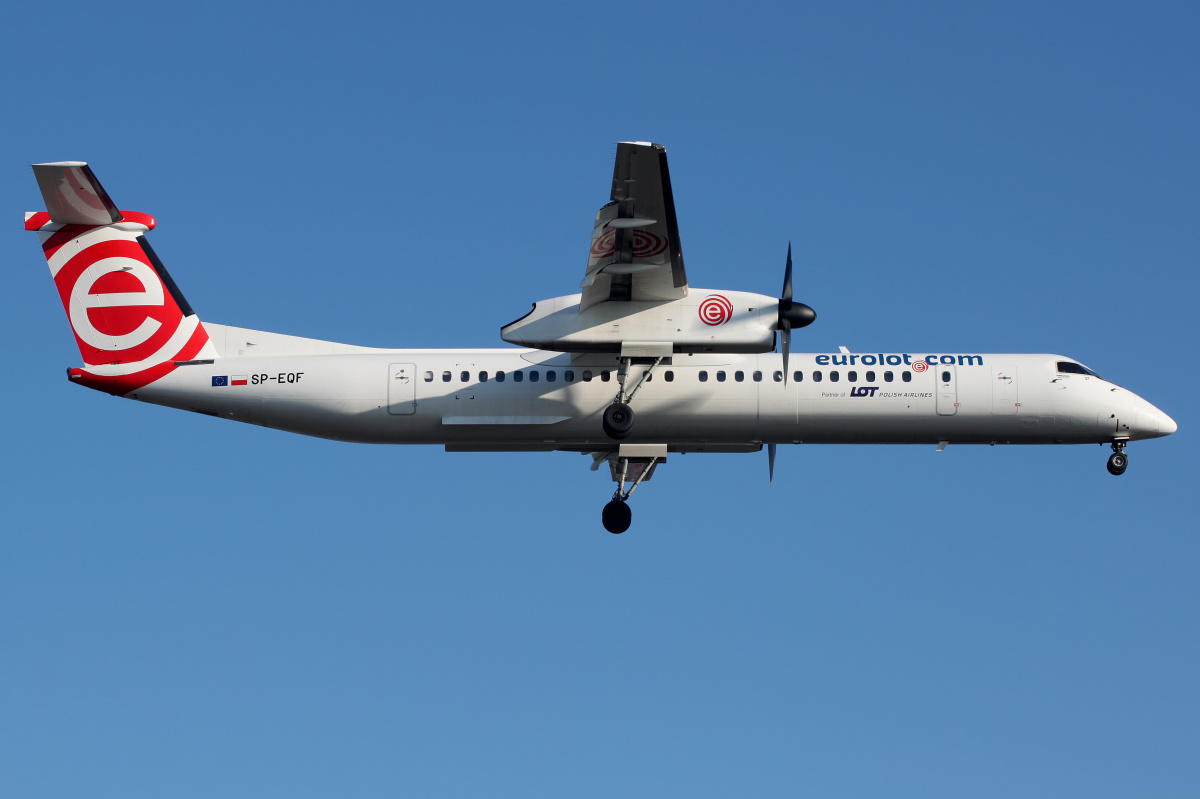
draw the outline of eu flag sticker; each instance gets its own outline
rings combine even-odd
[[[212,387],[223,387],[228,386],[228,376],[212,376]]]

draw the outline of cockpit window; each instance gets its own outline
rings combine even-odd
[[[1061,361],[1057,363],[1057,372],[1061,374],[1078,374],[1087,375],[1099,378],[1098,374],[1086,367],[1078,363],[1065,361]]]

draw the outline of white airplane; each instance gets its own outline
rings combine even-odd
[[[629,497],[674,452],[757,452],[767,445],[771,477],[777,444],[801,443],[956,444],[1111,444],[1108,471],[1117,476],[1127,469],[1126,443],[1175,433],[1176,422],[1144,399],[1106,380],[1075,360],[1059,355],[899,352],[790,353],[791,331],[815,320],[814,310],[793,299],[790,245],[781,297],[688,286],[664,148],[647,142],[621,142],[617,149],[610,201],[597,212],[580,293],[535,302],[530,313],[500,329],[502,339],[521,348],[467,349],[376,349],[201,322],[144,236],[156,223],[148,214],[118,210],[85,162],[42,163],[32,166],[48,211],[26,214],[25,229],[37,232],[85,364],[67,371],[74,383],[127,398],[328,439],[359,442],[443,445],[447,451],[573,451],[590,455],[593,471],[606,463],[617,488],[602,514],[604,528],[618,534],[630,527]]]

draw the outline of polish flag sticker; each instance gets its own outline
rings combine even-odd
[[[233,375],[230,379],[230,384],[233,386],[243,386],[247,385],[248,379],[246,375]]]

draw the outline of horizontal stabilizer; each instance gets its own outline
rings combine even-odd
[[[57,162],[33,165],[34,172],[52,222],[63,224],[90,225],[107,225],[120,221],[122,215],[85,162]]]

